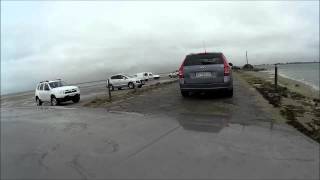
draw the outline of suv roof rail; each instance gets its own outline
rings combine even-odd
[[[201,52],[199,53],[191,53],[188,55],[195,55],[208,54],[222,54],[222,52]]]

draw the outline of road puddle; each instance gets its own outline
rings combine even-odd
[[[197,131],[210,132],[217,133],[225,127],[228,126],[231,117],[232,116],[228,115],[203,114],[187,113],[183,113],[178,116],[178,120],[180,124],[184,129],[189,130]]]

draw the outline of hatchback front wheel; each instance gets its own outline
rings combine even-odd
[[[134,85],[131,81],[128,85],[128,86],[130,89],[134,89]]]

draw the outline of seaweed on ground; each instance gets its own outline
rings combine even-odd
[[[271,104],[275,107],[280,107],[280,114],[288,120],[287,123],[291,125],[301,132],[310,137],[320,143],[320,109],[319,107],[320,103],[320,99],[316,99],[310,100],[305,96],[299,93],[291,91],[286,87],[278,85],[276,89],[274,83],[264,80],[261,78],[255,77],[251,75],[244,73],[240,73],[241,77],[242,77],[251,85],[256,88],[259,93],[261,93],[264,98]],[[303,117],[306,111],[313,115],[314,117],[311,122],[304,123],[299,121],[297,117]],[[296,103],[301,104],[301,106],[284,104],[281,103],[281,97],[293,99]]]
[[[294,121],[297,120],[298,115],[299,116],[301,116],[305,113],[305,109],[301,106],[289,105],[282,105],[282,107],[280,111],[281,115],[282,115],[287,118],[286,119],[290,121]]]
[[[299,93],[290,91],[289,94],[291,98],[298,100],[304,99],[307,98],[303,95]]]

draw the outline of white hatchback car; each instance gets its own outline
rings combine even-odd
[[[51,81],[43,81],[38,84],[36,89],[35,92],[35,99],[38,106],[42,105],[43,102],[50,102],[52,106],[58,105],[61,102],[63,102],[71,100],[75,103],[79,102],[80,98],[80,91],[79,87],[75,86],[67,86],[66,83],[60,80],[55,80]]]
[[[116,74],[118,75],[114,75],[109,78],[109,86],[110,90],[114,90],[114,88],[118,88],[119,90],[125,87],[132,89],[136,87],[141,88],[143,84],[141,79],[137,78],[133,76],[122,74]],[[107,85],[108,87],[108,84]]]

